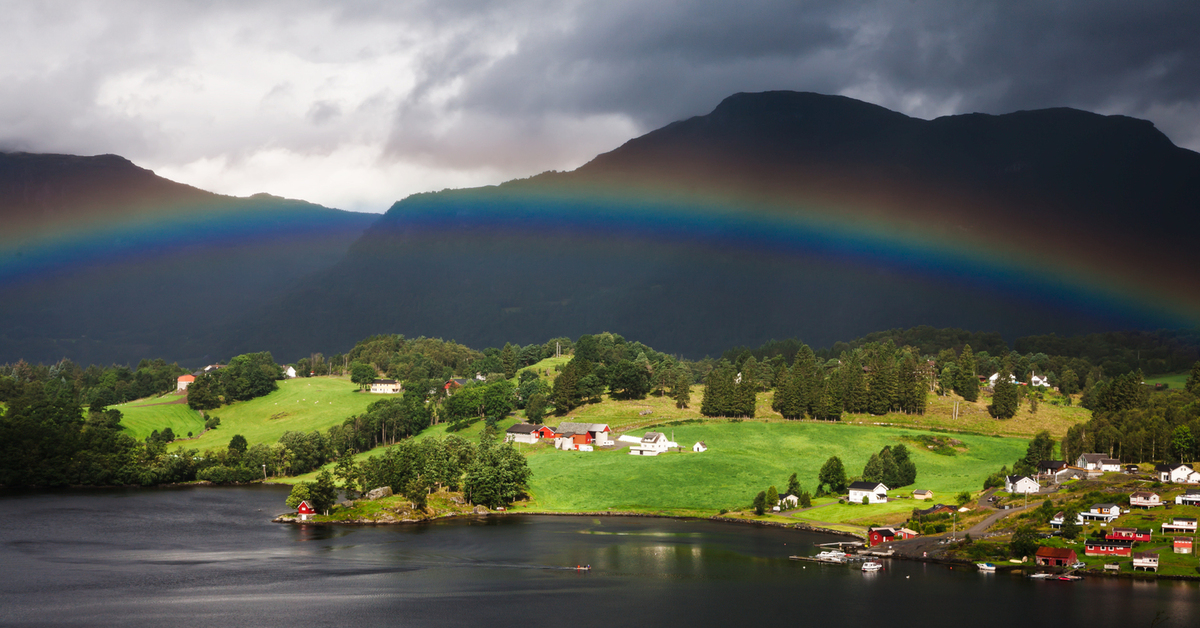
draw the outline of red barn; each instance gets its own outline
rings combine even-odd
[[[1130,540],[1140,542],[1149,542],[1151,539],[1151,529],[1140,529],[1121,527],[1117,527],[1112,529],[1106,534],[1106,539],[1111,540]]]
[[[301,521],[306,521],[312,516],[316,514],[316,511],[310,506],[306,500],[301,502],[298,507],[297,512],[300,516]]]
[[[554,439],[557,435],[554,429],[550,427],[546,426],[541,426],[537,431],[539,438],[544,439]]]
[[[1096,539],[1088,538],[1085,544],[1085,555],[1090,556],[1121,556],[1128,557],[1132,555],[1133,540],[1119,540]]]
[[[900,540],[914,538],[919,535],[915,531],[905,528],[879,527],[881,528],[870,528],[868,532],[868,546],[872,547],[884,543]]]
[[[1039,547],[1035,555],[1035,564],[1045,566],[1054,566],[1063,567],[1071,565],[1077,562],[1077,556],[1073,549],[1067,548]]]

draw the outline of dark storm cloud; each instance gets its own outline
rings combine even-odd
[[[1200,2],[1070,0],[943,0],[819,2],[808,0],[685,1],[479,0],[464,2],[363,0],[332,3],[312,0],[35,2],[0,0],[0,82],[0,147],[91,154],[113,152],[199,186],[235,194],[265,191],[378,211],[411,192],[496,182],[549,169],[570,169],[632,137],[681,118],[707,113],[732,92],[785,89],[844,94],[920,117],[1063,106],[1150,119],[1177,144],[1200,149]]]

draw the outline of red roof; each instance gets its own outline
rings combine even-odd
[[[302,501],[298,507],[298,514],[315,514],[316,511],[310,506],[306,500]]]
[[[1035,555],[1037,557],[1057,559],[1071,559],[1075,558],[1075,554],[1074,550],[1067,548],[1058,548],[1042,546],[1043,547],[1039,547]]]
[[[195,377],[189,373],[185,375],[179,376],[177,381],[182,382],[191,382],[195,381]]]

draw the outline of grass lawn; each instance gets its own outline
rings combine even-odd
[[[530,450],[529,463],[533,473],[529,508],[548,511],[663,510],[693,509],[712,514],[722,508],[733,510],[747,507],[757,492],[771,485],[784,489],[789,475],[797,471],[803,487],[813,491],[820,466],[833,454],[841,457],[850,476],[859,474],[870,455],[885,446],[907,442],[918,469],[916,485],[895,492],[896,496],[924,487],[947,499],[961,490],[979,490],[986,475],[1022,456],[1027,445],[1025,440],[965,435],[961,438],[968,450],[949,457],[914,448],[907,439],[921,432],[905,429],[802,422],[764,421],[719,421],[662,428],[688,451],[649,457],[630,456],[627,451],[563,452],[543,444]],[[856,520],[901,509],[909,510],[918,502],[903,500],[883,506],[832,506],[814,511],[811,520],[828,521]],[[710,450],[702,454],[690,453],[690,445],[699,439],[705,441]]]
[[[163,397],[146,399],[113,406],[122,413],[121,425],[128,434],[138,440],[143,440],[155,430],[161,431],[169,426],[177,437],[186,438],[189,432],[200,434],[204,428],[204,421],[200,414],[183,403],[163,403],[177,400],[178,396],[171,394]]]
[[[1181,390],[1185,389],[1187,379],[1190,375],[1190,371],[1185,371],[1179,373],[1146,377],[1145,382],[1149,384],[1160,384],[1158,383],[1168,384],[1170,390]]]
[[[191,449],[225,448],[236,433],[246,438],[249,445],[275,443],[285,431],[307,432],[326,429],[353,415],[363,413],[369,404],[387,397],[358,391],[357,386],[345,378],[313,377],[279,381],[279,390],[263,397],[222,407],[208,412],[208,416],[218,416],[221,420],[219,427],[194,440],[186,440],[172,444]]]

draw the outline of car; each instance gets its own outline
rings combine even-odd
[[[1085,563],[1081,561],[1079,562],[1074,563],[1068,567],[1071,569],[1081,569],[1086,567],[1086,563]]]

